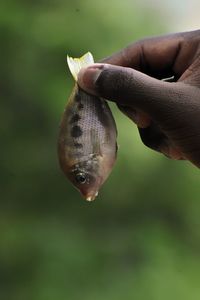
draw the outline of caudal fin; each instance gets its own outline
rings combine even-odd
[[[77,81],[77,77],[79,72],[81,69],[81,68],[86,67],[94,63],[94,59],[91,53],[89,52],[86,53],[86,54],[79,58],[74,58],[67,56],[67,62],[71,73],[75,80],[76,81]]]

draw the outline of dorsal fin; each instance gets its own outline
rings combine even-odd
[[[79,58],[74,58],[67,56],[67,60],[70,71],[75,80],[76,82],[77,80],[77,76],[82,67],[86,67],[94,63],[94,59],[91,53],[89,52],[86,53],[86,54]]]

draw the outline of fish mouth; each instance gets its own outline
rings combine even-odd
[[[95,199],[98,195],[98,191],[87,193],[85,193],[81,191],[82,196],[84,197],[86,201],[91,202],[95,200]]]

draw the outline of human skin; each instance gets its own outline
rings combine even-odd
[[[80,87],[89,93],[114,101],[122,112],[134,121],[138,126],[139,132],[142,140],[145,145],[174,159],[186,159],[190,161],[199,168],[200,166],[200,30],[190,32],[178,33],[165,36],[149,38],[137,41],[120,51],[105,59],[99,64],[94,64],[81,70],[78,77],[78,83]],[[172,82],[162,80],[173,76]]]

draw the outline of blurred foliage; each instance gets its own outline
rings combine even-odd
[[[199,299],[200,295],[199,277],[200,273],[199,194],[199,171],[186,162],[172,162],[148,149],[143,146],[132,123],[119,112],[113,104],[112,107],[118,126],[120,145],[117,164],[96,201],[92,203],[86,203],[68,182],[59,169],[57,160],[56,145],[59,121],[67,99],[73,86],[73,81],[67,69],[66,55],[79,56],[89,50],[93,53],[97,60],[144,36],[161,34],[167,32],[168,27],[155,7],[146,6],[132,1],[52,0],[0,1],[0,36],[1,40],[0,101],[1,138],[0,177],[0,299],[5,300],[42,300],[67,299],[108,300],[135,299],[140,300]]]

